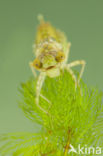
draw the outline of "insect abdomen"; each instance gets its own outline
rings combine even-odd
[[[42,22],[38,28],[36,40],[36,44],[38,44],[43,41],[47,39],[48,40],[50,38],[52,38],[56,40],[57,37],[55,28],[54,28],[48,23],[43,22],[43,24]]]
[[[54,43],[55,41],[61,45],[61,47],[62,45],[64,52],[67,45],[67,40],[65,34],[63,32],[59,31],[48,22],[45,22],[43,18],[44,17],[40,17],[39,19],[40,21],[40,25],[38,27],[36,38],[35,42],[37,49],[41,47],[42,43],[46,43],[44,42],[47,41],[49,45],[51,39]],[[37,55],[39,54],[40,50],[40,48],[37,53]],[[42,47],[42,49],[41,52],[43,49]]]

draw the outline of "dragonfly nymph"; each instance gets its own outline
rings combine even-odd
[[[45,100],[51,104],[51,102],[45,97],[40,93],[41,91],[42,86],[46,76],[48,76],[52,78],[60,75],[61,70],[67,70],[71,75],[75,83],[75,90],[78,84],[79,86],[79,83],[83,73],[85,65],[85,61],[84,60],[80,60],[74,61],[68,64],[67,62],[69,57],[69,54],[71,43],[67,41],[67,39],[64,33],[57,29],[52,26],[49,22],[45,22],[43,18],[44,17],[40,15],[38,18],[40,22],[40,25],[38,26],[37,33],[35,41],[35,45],[34,49],[35,57],[36,57],[33,62],[30,62],[30,66],[33,73],[36,78],[36,75],[37,77],[35,69],[36,70],[40,71],[40,75],[38,77],[36,89],[36,104],[39,109],[46,113],[48,113],[48,111],[41,107],[39,103],[39,98],[40,96],[45,99]],[[71,67],[77,66],[78,65],[82,65],[82,66],[78,79],[76,77]]]

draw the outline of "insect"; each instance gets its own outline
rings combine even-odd
[[[71,75],[75,83],[75,90],[78,84],[79,86],[79,83],[83,73],[85,65],[85,61],[84,60],[80,60],[74,61],[68,64],[67,63],[68,57],[69,59],[69,54],[71,43],[67,41],[67,39],[64,33],[58,30],[52,26],[49,22],[45,22],[43,16],[39,14],[38,18],[40,22],[40,25],[38,26],[36,38],[34,51],[36,58],[33,60],[34,61],[29,63],[31,69],[35,77],[36,77],[36,71],[37,69],[40,73],[38,77],[36,88],[36,104],[39,109],[46,113],[48,113],[47,111],[42,108],[39,104],[39,100],[40,96],[45,99],[45,100],[51,104],[51,102],[45,97],[40,93],[42,86],[46,76],[48,76],[52,78],[60,75],[61,70],[67,70]],[[76,77],[71,67],[77,66],[78,65],[82,65],[82,66],[78,79]]]

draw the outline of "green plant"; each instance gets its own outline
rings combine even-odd
[[[103,93],[94,88],[88,88],[87,85],[82,82],[80,83],[80,87],[79,86],[75,92],[75,86],[71,76],[68,72],[64,71],[59,77],[51,78],[47,77],[43,86],[41,93],[51,101],[52,104],[50,108],[49,103],[40,97],[40,105],[47,110],[48,110],[49,114],[46,114],[43,112],[36,106],[35,101],[36,79],[32,78],[25,83],[21,84],[20,91],[21,98],[20,103],[20,107],[23,111],[26,117],[30,119],[33,122],[35,122],[41,125],[41,130],[37,133],[31,133],[11,134],[1,135],[0,139],[1,139],[2,143],[8,142],[0,147],[1,156],[5,156],[10,154],[14,156],[65,156],[78,155],[72,152],[68,153],[70,146],[77,147],[79,143],[82,146],[86,146],[84,145],[96,147],[97,146],[103,147],[103,108],[102,99]],[[81,88],[82,94],[81,96],[80,89]]]

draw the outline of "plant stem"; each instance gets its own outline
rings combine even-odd
[[[69,140],[68,141],[65,148],[64,156],[67,156],[68,151],[70,143]]]
[[[69,134],[66,146],[65,147],[64,156],[67,156],[68,152],[68,151],[70,147],[69,144],[70,146],[70,130],[69,128],[68,134]]]

